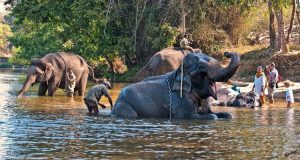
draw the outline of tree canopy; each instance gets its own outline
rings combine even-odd
[[[6,4],[11,4],[12,14],[15,18],[15,22],[12,29],[14,34],[10,39],[14,46],[14,56],[12,60],[24,63],[28,63],[31,58],[36,57],[40,57],[50,52],[65,51],[73,52],[82,56],[92,64],[96,64],[106,59],[113,72],[112,62],[116,57],[120,58],[126,62],[129,67],[134,64],[144,64],[148,58],[156,52],[166,47],[176,45],[181,34],[186,31],[190,36],[189,38],[193,40],[193,45],[200,48],[205,52],[212,53],[219,51],[224,45],[239,45],[250,32],[258,28],[258,26],[249,29],[249,26],[254,26],[249,21],[250,11],[254,8],[265,3],[265,1],[243,0],[239,1],[227,0],[192,1],[184,0],[85,0],[67,0],[63,1],[57,0],[7,0]],[[290,0],[271,0],[275,8],[289,5]]]

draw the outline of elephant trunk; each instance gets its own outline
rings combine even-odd
[[[17,96],[19,97],[23,96],[23,95],[29,88],[34,82],[35,84],[36,76],[34,75],[28,75],[26,79],[25,83],[20,91],[19,91]]]
[[[228,58],[231,58],[231,60],[228,66],[223,68],[219,64],[217,65],[215,64],[211,64],[210,70],[212,70],[208,73],[212,73],[209,75],[214,81],[219,82],[225,82],[229,80],[235,73],[238,68],[240,62],[240,58],[238,54],[237,53],[233,53],[225,52],[224,55],[225,56]]]
[[[90,76],[91,76],[93,81],[95,82],[99,82],[100,80],[101,79],[96,79],[94,75],[94,71],[92,67],[90,66],[88,66]]]

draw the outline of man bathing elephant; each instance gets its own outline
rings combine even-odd
[[[71,68],[76,77],[75,88],[75,92],[77,91],[80,96],[83,96],[85,91],[88,77],[89,73],[90,73],[94,81],[99,81],[95,79],[93,69],[87,64],[83,58],[75,54],[62,52],[56,53],[50,53],[39,59],[33,61],[29,67],[27,77],[25,82],[22,88],[18,93],[18,97],[21,97],[29,88],[31,86],[36,83],[40,83],[38,91],[38,96],[44,96],[48,90],[48,96],[53,96],[55,92],[58,88],[65,89],[66,81],[66,76],[67,68]]]
[[[181,67],[176,70],[160,76],[151,77],[142,81],[123,88],[116,102],[112,111],[112,115],[123,117],[157,117],[166,118],[170,117],[179,118],[202,119],[209,119],[214,120],[220,118],[231,118],[230,113],[213,113],[210,108],[210,104],[207,99],[211,96],[216,99],[216,82],[226,82],[234,75],[239,65],[240,59],[238,54],[225,52],[224,56],[232,59],[227,67],[223,68],[217,60],[204,54],[200,53],[195,54],[193,53],[186,55],[183,61],[183,74],[181,74]],[[180,97],[181,83],[182,79],[182,98]]]

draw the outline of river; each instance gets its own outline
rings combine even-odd
[[[53,97],[37,97],[36,86],[30,89],[24,98],[16,99],[16,92],[21,89],[20,77],[24,77],[24,73],[0,70],[0,159],[47,159],[60,158],[83,159],[101,158],[106,159],[283,159],[287,158],[300,159],[300,103],[294,104],[294,108],[286,110],[282,101],[273,106],[255,109],[220,107],[212,107],[213,111],[227,111],[233,114],[233,120],[204,121],[200,120],[166,119],[124,119],[107,116],[109,109],[101,110],[101,116],[91,116],[87,114],[87,110],[81,98],[76,96],[72,99],[64,96],[61,90]],[[123,84],[117,84],[111,92],[115,101]],[[108,104],[107,100],[102,102]]]

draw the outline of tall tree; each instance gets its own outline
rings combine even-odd
[[[300,24],[300,0],[297,0],[296,3],[296,15],[298,20],[298,24]],[[300,43],[300,34],[299,36],[299,45]]]
[[[272,50],[276,50],[277,49],[276,42],[276,37],[275,22],[275,15],[273,7],[272,0],[268,0],[268,4],[269,20],[269,31],[270,43],[270,47]]]
[[[287,1],[285,0],[273,0],[274,5],[273,6],[274,8],[277,21],[278,36],[277,39],[277,50],[281,52],[281,53],[285,53],[289,52],[289,50],[285,35],[285,31],[283,15],[283,6],[286,5]]]
[[[290,24],[287,35],[286,40],[288,44],[289,42],[290,34],[291,34],[294,22],[294,19],[296,11],[296,0],[292,0],[292,12],[291,17]]]

